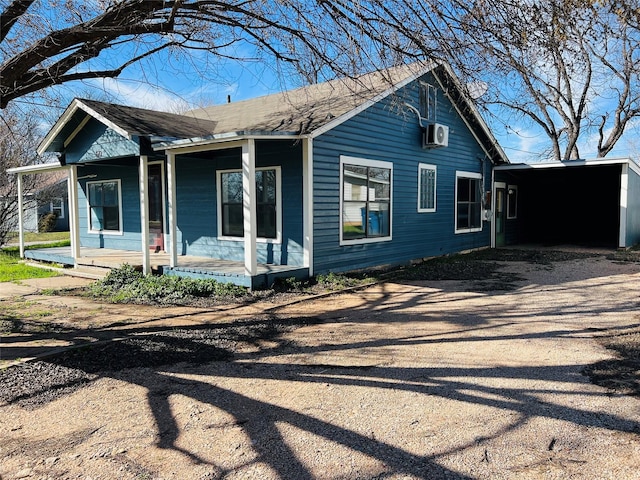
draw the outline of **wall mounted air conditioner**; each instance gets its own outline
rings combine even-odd
[[[427,125],[423,130],[423,148],[442,147],[448,146],[449,127],[441,124],[436,123],[432,123]]]

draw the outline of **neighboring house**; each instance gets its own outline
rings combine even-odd
[[[2,214],[3,223],[2,228],[9,232],[18,231],[18,220],[16,196],[12,197],[0,196],[0,211]],[[23,200],[23,230],[27,232],[38,232],[38,204],[33,194],[25,194]]]
[[[165,250],[163,273],[217,278],[254,287],[268,285],[275,276],[304,276],[408,263],[412,260],[492,246],[491,197],[493,168],[509,161],[448,67],[431,63],[398,67],[349,80],[337,80],[251,100],[214,106],[180,115],[78,99],[73,101],[43,141],[39,152],[58,152],[61,169],[68,170],[72,181],[71,203],[73,247],[68,263],[79,264],[85,248],[140,252],[141,267],[147,272]],[[217,260],[243,265],[242,273],[232,277]],[[206,259],[198,267],[186,266],[186,258]],[[19,177],[42,170],[14,169]]]
[[[51,213],[56,214],[56,220],[51,231],[69,231],[68,212],[68,202],[67,175],[61,172],[44,175],[34,189],[23,197],[22,201],[23,219],[22,225],[25,232],[41,232],[41,222],[45,216]],[[9,223],[7,229],[17,231],[19,227],[17,211],[18,207],[15,194],[11,199],[0,196],[0,203],[3,207],[12,208],[12,213],[4,216]]]
[[[38,225],[40,225],[45,217],[50,214],[55,215],[55,223],[50,231],[69,231],[68,202],[68,184],[66,176],[62,178],[53,178],[49,185],[43,185],[36,194],[38,209],[37,213]]]

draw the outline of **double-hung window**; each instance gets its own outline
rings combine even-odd
[[[280,168],[276,167],[256,169],[255,179],[256,185],[256,212],[257,238],[278,241],[280,229]],[[219,228],[222,237],[244,237],[244,221],[242,171],[238,170],[218,172]]]
[[[420,98],[419,96],[420,115],[423,119],[431,122],[436,121],[437,97],[437,89],[433,85],[422,82],[420,84]]]
[[[90,214],[89,217],[89,229],[91,232],[112,233],[122,233],[121,198],[121,189],[120,180],[108,180],[110,181],[87,182],[87,197]]]
[[[482,230],[482,182],[482,175],[478,173],[464,172],[456,172],[456,205],[455,212],[456,220],[456,233],[462,233],[473,232]]]
[[[56,218],[63,219],[65,215],[64,214],[64,203],[62,198],[53,198],[50,202],[50,212],[56,214]]]
[[[418,167],[418,212],[436,212],[436,177],[437,169],[435,165],[431,165],[420,163]]]
[[[391,238],[391,204],[392,182],[392,163],[343,156],[340,163],[341,199],[341,244],[361,243],[371,241],[387,240]]]

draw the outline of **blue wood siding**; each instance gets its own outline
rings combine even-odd
[[[240,261],[244,261],[244,243],[242,239],[234,240],[219,239],[217,229],[217,198],[216,171],[221,170],[241,169],[241,149],[229,149],[178,156],[176,160],[178,249],[178,254],[183,254]],[[281,166],[282,212],[282,243],[257,243],[258,262],[267,264],[303,266],[302,185],[302,156],[300,144],[286,141],[257,141],[256,146],[256,167]]]
[[[405,101],[418,108],[419,103],[419,83],[415,81],[391,97],[376,104],[339,126],[314,139],[314,272],[343,271],[381,265],[406,263],[411,260],[490,246],[490,223],[482,222],[482,232],[455,234],[455,193],[456,171],[484,173],[484,191],[490,190],[491,176],[491,165],[480,146],[453,106],[439,88],[436,121],[449,127],[449,147],[422,149],[421,132],[416,115],[402,106]],[[392,240],[355,245],[340,245],[340,179],[339,164],[341,155],[384,161],[393,162],[392,227]],[[437,165],[436,213],[417,213],[419,163]],[[436,85],[434,80],[426,75],[423,80]]]
[[[109,158],[119,158],[140,155],[140,148],[137,142],[124,137],[97,120],[91,119],[83,128],[81,134],[76,135],[65,151],[65,159],[68,164],[103,160]]]
[[[625,247],[631,247],[640,244],[640,176],[633,170],[629,167],[628,172],[627,206],[626,211],[626,242]]]
[[[118,166],[112,165],[91,165],[78,167],[79,187],[78,202],[81,245],[85,247],[116,249],[134,251],[142,251],[141,236],[139,189],[138,159],[136,158]],[[111,233],[98,233],[89,231],[89,224],[87,194],[87,183],[120,179],[121,184],[122,222],[123,234]]]

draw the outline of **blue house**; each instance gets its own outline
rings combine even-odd
[[[429,63],[396,67],[348,80],[335,80],[264,97],[210,107],[178,115],[76,98],[44,139],[39,151],[59,153],[59,165],[49,165],[49,169],[66,169],[71,179],[69,210],[73,246],[66,251],[48,252],[57,261],[74,265],[97,264],[100,257],[133,255],[145,273],[155,269],[165,274],[211,277],[256,288],[268,285],[278,276],[298,277],[408,263],[413,260],[492,246],[492,178],[494,167],[509,161],[447,65]],[[19,177],[45,170],[39,169],[13,169]],[[46,251],[27,253],[45,259]]]

